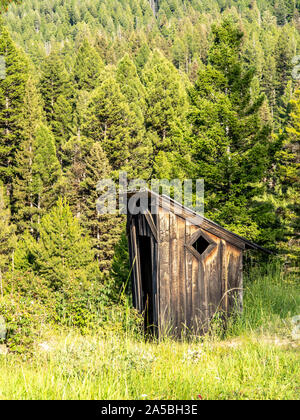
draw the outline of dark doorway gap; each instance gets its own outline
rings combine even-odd
[[[152,270],[151,242],[151,238],[146,236],[139,236],[140,262],[141,275],[142,291],[143,300],[144,320],[144,324],[145,332],[151,334],[154,332],[154,310],[153,293]]]

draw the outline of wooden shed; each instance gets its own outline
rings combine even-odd
[[[156,194],[148,190],[127,193],[127,204],[132,197],[136,202],[147,197],[149,206],[143,213],[133,214],[129,210],[127,218],[127,235],[128,233],[134,308],[145,315],[145,328],[159,334],[170,334],[179,337],[185,333],[201,334],[206,331],[210,321],[217,312],[228,316],[237,306],[241,311],[243,296],[243,250],[251,248],[265,251],[261,247],[223,228],[217,224],[201,216],[166,196]]]

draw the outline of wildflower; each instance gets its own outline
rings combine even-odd
[[[197,397],[199,400],[203,400],[203,397],[199,394],[198,393]]]
[[[147,394],[142,394],[141,396],[142,398],[146,398],[147,396]]]
[[[50,346],[46,343],[40,343],[39,346],[43,351],[49,351],[51,350]]]
[[[202,356],[203,353],[202,350],[194,350],[188,349],[186,353],[184,354],[183,361],[189,361],[198,362]]]

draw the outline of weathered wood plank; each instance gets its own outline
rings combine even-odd
[[[135,261],[132,273],[134,305],[141,311],[143,302],[141,280],[140,275],[141,271],[139,256],[139,235],[150,237],[151,241],[152,278],[154,310],[154,323],[158,323],[161,332],[163,333],[167,330],[179,337],[185,326],[191,329],[196,333],[202,333],[207,326],[207,320],[213,316],[217,310],[221,309],[229,314],[237,305],[242,308],[242,248],[238,245],[217,236],[217,232],[207,231],[203,232],[213,241],[213,246],[205,250],[193,251],[192,244],[200,230],[198,225],[162,208],[159,208],[159,215],[154,219],[151,214],[128,216],[127,230],[129,238],[129,249],[131,265]]]
[[[239,302],[239,312],[242,313],[243,309],[243,296],[244,292],[243,287],[243,254],[244,253],[240,252],[240,256],[239,273],[239,278],[238,282],[239,292],[238,300]]]
[[[171,290],[170,297],[170,313],[171,317],[172,327],[174,327],[173,334],[177,335],[180,328],[179,309],[179,281],[178,270],[179,266],[178,255],[178,233],[177,218],[174,213],[170,213],[170,264],[169,268],[170,272],[170,286]]]
[[[133,244],[132,223],[132,218],[130,215],[127,220],[127,231],[128,241],[129,259],[131,270],[131,277],[132,291],[133,297],[132,295],[133,300],[133,304],[134,308],[137,308],[137,298],[136,277],[135,255],[133,248]]]
[[[227,313],[228,307],[228,301],[227,290],[228,286],[227,281],[227,276],[226,255],[226,242],[223,240],[221,240],[219,246],[219,256],[220,272],[219,277],[220,285],[222,296],[222,301],[221,308],[224,313]]]
[[[178,273],[179,291],[178,302],[179,320],[180,330],[185,330],[185,291],[186,287],[185,285],[186,281],[185,276],[185,250],[184,246],[185,236],[185,220],[181,219],[182,218],[177,218],[178,234],[178,262],[179,266],[178,269]]]
[[[227,270],[228,274],[228,314],[232,313],[234,310],[238,309],[237,304],[238,306],[238,298],[240,291],[240,269],[241,261],[240,263],[241,254],[240,250],[228,244],[227,247],[227,262],[228,266]]]
[[[137,232],[135,220],[134,219],[132,226],[132,244],[135,258],[136,286],[137,307],[137,308],[141,313],[143,309],[142,298],[142,290],[140,272],[141,274],[140,267],[140,258],[137,239]]]
[[[222,241],[222,278],[223,294],[224,308],[226,315],[228,312],[229,305],[228,300],[228,269],[227,250],[227,244],[223,239]]]
[[[165,212],[161,210],[158,215],[159,223],[159,234],[160,238],[159,255],[160,264],[159,267],[159,280],[160,298],[159,307],[160,323],[159,321],[160,334],[164,335],[169,327],[170,321],[170,269],[169,265],[170,259],[170,252],[169,229],[169,213]]]
[[[188,209],[183,208],[180,212],[180,216],[177,217],[181,217],[189,221],[193,221],[194,225],[225,240],[233,245],[238,247],[241,249],[245,249],[245,241],[239,237],[223,228],[208,220],[204,218],[199,215],[195,215],[187,210]],[[169,210],[175,205],[171,202],[170,204],[162,202],[160,206],[166,210]]]
[[[157,337],[161,336],[160,335],[160,325],[161,319],[160,321],[161,307],[161,302],[160,298],[161,292],[160,271],[160,235],[160,229],[159,227],[160,221],[156,214],[155,216],[154,220],[157,230],[156,253],[156,280],[157,294],[156,298],[157,314]]]
[[[157,242],[159,240],[158,235],[157,229],[155,225],[154,221],[150,213],[148,211],[145,215],[145,217],[149,226],[149,227],[151,230],[151,232]]]
[[[196,257],[192,256],[192,328],[193,332],[197,332],[199,328],[199,323],[201,323],[200,299],[199,279],[199,275],[200,263],[198,259]]]
[[[191,253],[185,248],[185,259],[186,263],[185,278],[186,285],[185,283],[186,289],[185,287],[186,292],[185,301],[185,321],[187,328],[191,329],[192,327],[192,317],[193,313],[192,300],[192,275],[193,257]],[[191,235],[191,226],[190,222],[186,221],[186,242],[188,241]]]
[[[151,240],[151,250],[152,270],[152,280],[153,300],[153,322],[155,326],[158,326],[158,318],[157,297],[157,243],[154,237],[152,235]]]
[[[222,298],[222,291],[219,274],[220,269],[219,262],[219,257],[218,252],[215,252],[213,256],[208,260],[204,260],[205,284],[205,286],[208,291],[207,297],[208,315],[210,319],[214,317],[219,309],[219,305],[221,304]]]
[[[204,262],[202,259],[199,263],[199,271],[198,280],[199,294],[198,313],[199,313],[198,317],[199,319],[198,324],[198,328],[197,332],[201,334],[207,329],[207,320],[209,316],[209,312],[208,291],[208,287],[207,274],[205,271],[205,267]]]

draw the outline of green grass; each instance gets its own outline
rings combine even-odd
[[[267,274],[261,269],[252,269],[250,277],[245,284],[245,305],[243,315],[230,324],[226,337],[220,338],[216,331],[207,337],[189,342],[177,342],[167,339],[159,343],[145,343],[143,339],[129,330],[119,334],[115,332],[83,337],[73,331],[56,333],[47,332],[43,337],[44,343],[36,343],[36,350],[33,358],[26,360],[12,354],[0,357],[0,399],[197,399],[199,394],[205,399],[299,399],[300,389],[299,342],[292,339],[290,318],[300,312],[300,299],[299,286],[293,277],[283,275],[278,269],[271,268]]]
[[[300,284],[299,279],[295,273],[286,273],[282,270],[280,265],[275,263],[267,266],[256,266],[251,268],[245,277],[244,284],[244,308],[243,313],[229,328],[228,332],[236,335],[246,333],[257,331],[259,329],[261,333],[277,333],[289,334],[289,322],[292,317],[300,314]]]

